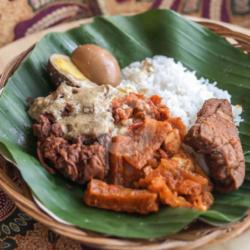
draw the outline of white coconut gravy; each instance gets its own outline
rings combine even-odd
[[[112,97],[112,87],[105,85],[98,86],[90,88],[78,88],[67,85],[63,83],[52,93],[46,97],[40,97],[35,99],[28,112],[33,119],[37,120],[41,114],[52,114],[57,122],[61,125],[63,131],[66,136],[75,138],[76,137],[83,134],[89,134],[97,136],[102,134],[109,133],[113,126],[113,120],[111,107]],[[65,116],[65,109],[70,111]]]

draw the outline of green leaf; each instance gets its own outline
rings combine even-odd
[[[201,218],[210,224],[219,226],[236,221],[243,217],[250,206],[250,102],[248,98],[250,91],[250,57],[230,45],[226,40],[203,27],[187,20],[173,12],[165,10],[154,10],[139,15],[127,17],[101,17],[95,18],[93,23],[62,33],[51,33],[42,39],[9,80],[0,98],[0,148],[3,155],[15,162],[23,177],[39,201],[54,214],[65,221],[82,228],[114,236],[146,239],[166,236],[180,231],[197,218]],[[133,62],[158,54],[174,57],[176,61],[180,61],[188,68],[196,71],[198,75],[218,82],[218,86],[229,91],[232,95],[233,103],[242,105],[244,122],[240,125],[240,134],[246,155],[247,166],[246,179],[242,187],[238,191],[228,194],[215,194],[215,202],[211,209],[206,212],[181,208],[175,209],[164,207],[157,213],[145,216],[132,215],[107,211],[86,206],[82,203],[83,187],[70,184],[64,179],[46,172],[35,157],[35,140],[31,131],[31,121],[27,114],[27,98],[47,95],[53,88],[49,81],[46,67],[49,56],[53,53],[59,53],[70,54],[75,47],[87,43],[94,43],[106,48],[115,55],[122,68]]]

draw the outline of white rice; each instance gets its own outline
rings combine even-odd
[[[216,82],[210,82],[206,79],[202,78],[198,79],[195,72],[190,71],[179,62],[177,63],[171,58],[163,56],[155,56],[152,58],[147,58],[140,62],[134,62],[122,70],[123,75],[123,79],[119,87],[131,90],[132,91],[142,92],[147,96],[154,95],[158,95],[162,97],[163,101],[169,108],[172,114],[172,115],[180,117],[188,128],[193,125],[196,119],[196,114],[201,108],[205,100],[212,98],[221,98],[226,99],[231,102],[231,95],[226,91],[216,87]],[[242,121],[241,117],[242,107],[237,105],[233,107],[233,112],[236,125],[238,125]]]

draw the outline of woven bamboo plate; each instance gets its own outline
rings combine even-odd
[[[131,240],[121,239],[113,237],[109,237],[84,230],[79,229],[73,226],[66,225],[53,219],[38,207],[33,199],[29,189],[21,177],[19,182],[15,182],[12,180],[13,172],[17,172],[16,168],[0,157],[0,186],[13,200],[20,209],[36,220],[58,233],[65,236],[81,242],[87,245],[104,249],[119,249],[123,250],[127,249],[142,250],[148,250],[152,249],[156,250],[165,249],[171,249],[188,250],[218,242],[225,241],[239,235],[250,227],[250,212],[246,215],[244,219],[236,223],[230,224],[223,228],[218,228],[207,225],[201,222],[197,223],[193,223],[190,227],[175,235],[159,240],[152,241],[138,240]],[[217,24],[209,22],[200,21],[198,22],[225,38],[236,47],[241,49],[246,53],[250,54],[250,37],[242,33],[236,32]],[[15,58],[5,69],[0,79],[0,89],[3,88],[9,78],[17,68],[25,56],[34,48],[32,47],[25,51]]]

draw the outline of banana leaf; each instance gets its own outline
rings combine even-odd
[[[187,20],[174,12],[166,10],[155,10],[128,17],[119,16],[95,18],[93,23],[79,27],[63,33],[52,33],[47,35],[38,43],[9,80],[0,97],[0,144],[1,154],[14,162],[37,199],[49,210],[58,217],[78,227],[112,236],[148,239],[157,238],[176,233],[185,228],[196,219],[202,219],[211,225],[222,226],[243,218],[250,205],[250,99],[250,57],[232,46],[223,38],[218,36],[206,28]],[[145,216],[132,215],[112,212],[86,206],[82,203],[83,187],[70,184],[65,179],[48,173],[41,165],[37,159],[35,153],[36,141],[32,134],[31,127],[32,122],[27,114],[27,98],[47,95],[53,88],[46,71],[46,67],[49,56],[53,53],[69,54],[80,44],[93,43],[105,48],[115,55],[121,67],[125,67],[132,62],[156,55],[165,55],[180,61],[191,70],[195,70],[198,76],[217,82],[220,88],[228,90],[232,96],[232,103],[242,105],[244,122],[242,122],[239,130],[247,162],[246,180],[240,190],[227,194],[215,194],[215,203],[208,211],[203,212],[192,209],[162,207],[158,213]]]

